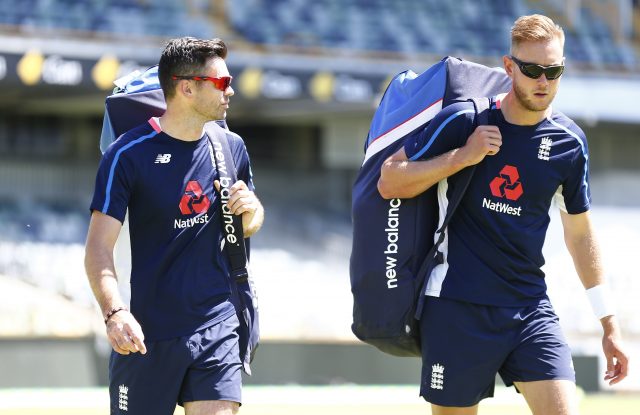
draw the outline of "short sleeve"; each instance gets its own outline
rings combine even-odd
[[[92,211],[96,210],[113,217],[121,222],[124,222],[132,186],[134,174],[134,164],[129,161],[123,153],[123,149],[115,147],[112,144],[103,156],[100,163],[96,177],[94,193],[90,208]]]
[[[472,102],[460,102],[446,107],[436,115],[432,121],[423,129],[407,137],[404,144],[405,153],[410,160],[422,160],[437,156],[459,147],[463,146],[472,131],[473,122],[475,115],[475,110]]]
[[[578,144],[575,149],[571,161],[571,168],[567,176],[562,185],[562,195],[566,212],[570,214],[578,214],[589,210],[591,200],[589,180],[588,155],[588,151],[586,138],[580,130],[580,134],[576,135]]]

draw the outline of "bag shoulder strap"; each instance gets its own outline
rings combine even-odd
[[[422,262],[417,274],[417,279],[420,289],[416,291],[418,296],[422,296],[424,288],[424,282],[426,281],[430,266],[434,265],[432,260],[436,259],[438,263],[442,262],[440,256],[443,254],[438,250],[445,238],[445,231],[454,213],[462,199],[471,180],[475,169],[475,165],[466,168],[457,173],[459,180],[449,200],[448,208],[441,226],[436,232],[438,239]],[[489,120],[490,105],[491,103],[490,98],[472,98],[468,100],[474,104],[476,115],[474,118],[474,129],[478,126],[488,124]],[[416,312],[416,318],[420,319],[421,307],[420,305]]]
[[[448,225],[464,194],[472,178],[475,169],[475,165],[468,167],[457,173],[459,177],[457,185],[449,199],[449,207],[442,225],[438,231],[441,235],[438,244],[442,243],[444,231]],[[474,129],[479,126],[489,124],[490,98],[472,98],[467,101],[473,102],[476,114],[474,118]]]
[[[229,189],[237,180],[236,170],[234,160],[229,145],[225,130],[215,122],[210,122],[205,125],[205,131],[210,141],[210,153],[212,161],[219,175],[221,204],[221,212],[223,224],[231,225],[233,226],[223,226],[224,238],[224,248],[229,258],[231,269],[231,275],[236,282],[243,282],[248,278],[246,249],[241,216],[232,214],[227,207],[226,202],[229,197]]]

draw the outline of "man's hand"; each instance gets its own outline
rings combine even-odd
[[[238,215],[246,213],[253,214],[254,215],[260,204],[254,192],[250,191],[244,181],[238,179],[229,189],[229,200],[227,201],[227,205],[232,214]],[[220,190],[220,184],[218,180],[213,182],[219,193]]]
[[[250,190],[244,181],[238,179],[229,189],[229,199],[227,202],[227,206],[232,214],[238,215],[242,215],[243,228],[245,238],[250,236],[259,230],[262,224],[263,218],[263,207],[254,192]],[[214,185],[217,191],[220,192],[220,182],[215,179]]]
[[[480,163],[486,155],[494,155],[499,152],[502,141],[501,134],[498,127],[493,125],[482,125],[477,127],[467,140],[466,144],[460,149],[460,157],[464,160],[464,164],[468,166],[474,165]]]
[[[126,310],[121,310],[111,316],[107,322],[106,326],[107,336],[112,347],[117,353],[124,355],[139,352],[146,355],[146,347],[144,343],[144,335],[140,325],[130,312]]]
[[[621,335],[613,316],[609,316],[602,319],[604,330],[603,340],[602,341],[603,349],[607,363],[607,370],[605,374],[604,380],[609,381],[609,385],[613,385],[618,383],[627,377],[628,369],[629,359],[622,346]]]

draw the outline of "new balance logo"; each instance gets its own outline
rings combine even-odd
[[[118,406],[121,411],[128,411],[128,387],[124,385],[119,385]]]
[[[444,384],[444,371],[445,369],[443,365],[437,363],[432,366],[431,382],[430,386],[432,389],[443,390]]]
[[[171,154],[158,154],[155,160],[155,164],[164,164],[169,163],[171,158]]]
[[[399,209],[402,203],[400,199],[390,199],[389,204],[387,227],[384,229],[387,234],[387,241],[388,243],[385,251],[383,252],[386,256],[386,281],[388,289],[396,288],[398,284],[396,268],[397,266],[397,261],[399,234]]]

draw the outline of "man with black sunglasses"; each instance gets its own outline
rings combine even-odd
[[[507,385],[513,385],[524,395],[533,415],[573,415],[578,413],[575,396],[575,375],[570,351],[547,295],[544,276],[542,248],[549,222],[549,209],[554,198],[559,204],[566,244],[593,309],[604,330],[603,349],[607,364],[605,380],[614,385],[627,377],[628,359],[621,343],[621,335],[606,282],[589,214],[590,200],[587,141],[583,132],[570,118],[550,108],[564,71],[564,31],[546,16],[531,15],[517,19],[511,31],[511,53],[503,58],[504,68],[513,83],[508,93],[492,98],[490,125],[473,128],[475,113],[471,102],[453,104],[440,112],[422,134],[418,135],[384,163],[378,189],[384,198],[411,198],[437,184],[440,207],[446,210],[448,198],[457,186],[455,173],[475,164],[474,176],[446,231],[445,241],[441,248],[443,262],[435,267],[428,280],[425,292],[426,297],[421,322],[423,364],[421,394],[431,404],[433,415],[476,415],[480,400],[493,395],[495,377],[498,372]]]
[[[242,138],[229,132],[226,136],[233,162],[225,165],[236,169],[238,181],[220,193],[220,174],[212,161],[214,150],[204,127],[207,122],[225,119],[233,91],[230,74],[225,62],[227,47],[221,39],[205,40],[186,37],[169,41],[161,56],[158,72],[167,107],[165,113],[123,134],[105,152],[98,171],[87,240],[85,265],[92,288],[103,313],[108,337],[113,349],[109,367],[111,414],[144,415],[172,415],[177,403],[183,406],[187,415],[227,415],[237,413],[241,400],[241,360],[236,311],[230,300],[229,261],[222,247],[224,227],[230,226],[221,213],[222,193],[229,213],[240,216],[245,238],[260,230],[263,219],[263,207],[254,192],[249,157]],[[130,310],[119,294],[113,259],[113,249],[128,211],[132,259],[131,282],[131,306]]]

